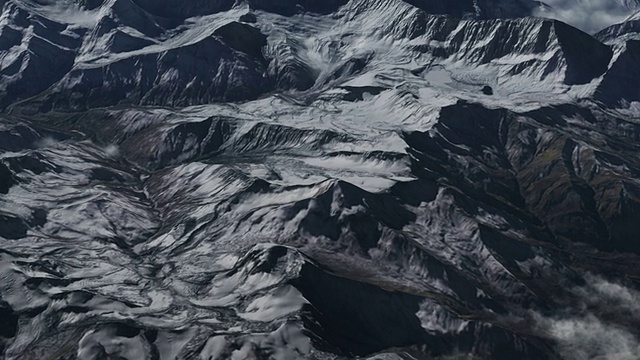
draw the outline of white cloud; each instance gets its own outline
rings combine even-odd
[[[120,153],[119,147],[117,145],[111,144],[103,148],[104,152],[110,157],[116,158],[114,157],[119,157]]]
[[[37,148],[47,148],[55,146],[58,142],[57,140],[51,137],[45,137],[43,138],[37,139],[33,145]]]
[[[635,360],[640,352],[640,341],[626,329],[604,322],[592,315],[577,318],[557,319],[543,318],[539,322],[552,337],[556,340],[559,347],[559,352],[563,359],[570,360]]]
[[[623,21],[638,9],[638,3],[634,0],[544,0],[552,9],[545,9],[541,8],[533,15],[537,16],[557,19],[567,23],[589,33],[594,33],[609,26]]]
[[[593,313],[586,309],[600,309],[613,308],[613,312],[625,312],[624,317],[632,317],[636,320],[640,319],[638,311],[640,307],[640,292],[630,289],[619,284],[615,284],[598,277],[587,275],[586,280],[588,285],[578,288],[573,291],[578,298],[582,299],[582,303],[571,309],[567,309],[560,315],[553,317],[536,316],[538,324],[542,333],[555,339],[558,345],[560,354],[566,360],[637,360],[640,353],[640,339],[627,328],[621,325],[629,319],[616,319],[609,316],[604,320],[602,314]]]

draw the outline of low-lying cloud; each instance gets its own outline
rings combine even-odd
[[[559,346],[560,355],[567,360],[637,360],[640,353],[640,338],[629,328],[629,324],[640,322],[640,316],[637,311],[640,307],[640,292],[605,280],[594,276],[587,276],[588,285],[574,290],[575,295],[583,300],[581,304],[577,304],[579,308],[566,309],[565,313],[554,317],[536,316],[540,329],[545,335],[553,338]],[[607,308],[612,309],[612,313],[626,313],[617,318],[596,311],[600,309],[607,313]]]
[[[533,15],[537,16],[556,19],[567,23],[589,33],[594,33],[611,25],[622,22],[640,8],[634,0],[543,0],[550,8],[541,8]]]
[[[588,315],[584,318],[570,319],[548,320],[549,331],[557,342],[560,349],[560,355],[567,360],[635,360],[640,352],[640,342],[630,331],[604,322],[592,315]]]

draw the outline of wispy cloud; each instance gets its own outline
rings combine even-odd
[[[634,360],[640,353],[640,341],[627,330],[604,322],[592,315],[588,315],[582,318],[566,319],[546,319],[545,323],[550,333],[558,343],[560,354],[565,360]]]
[[[544,3],[548,4],[550,8],[541,8],[536,11],[534,15],[542,17],[552,18],[563,21],[589,33],[594,33],[606,27],[623,21],[634,12],[634,9],[638,9],[637,5],[634,0],[545,0]]]
[[[589,274],[586,278],[588,285],[574,290],[574,295],[583,300],[572,309],[567,309],[563,314],[553,317],[536,316],[541,331],[552,338],[557,342],[561,356],[568,360],[629,360],[636,359],[640,353],[640,339],[625,324],[633,323],[640,319],[638,311],[640,307],[640,292],[634,290]],[[618,318],[598,313],[598,309],[610,309],[612,313],[619,313],[622,318]]]

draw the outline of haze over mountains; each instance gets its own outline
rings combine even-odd
[[[637,0],[547,0],[545,3],[550,6],[537,8],[533,14],[538,16],[554,18],[566,22],[587,32],[594,33],[614,24],[625,22],[632,15],[637,13],[640,9]]]
[[[640,255],[640,21],[637,1],[558,1],[314,0],[178,1],[124,0],[84,1],[6,0],[0,19],[0,250],[0,355],[7,359],[499,359],[636,359],[639,352]]]

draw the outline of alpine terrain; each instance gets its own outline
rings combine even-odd
[[[461,0],[1,0],[0,33],[0,359],[80,359],[387,360],[640,359],[640,0],[609,0],[598,11],[615,7],[615,13],[595,28],[571,20],[571,9],[604,3],[596,1]]]

